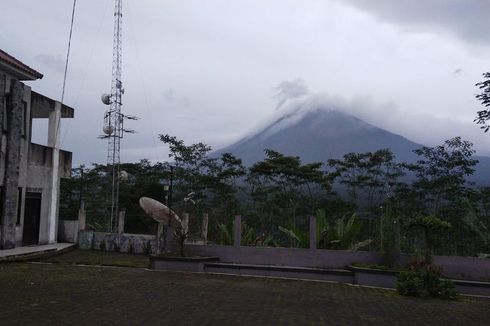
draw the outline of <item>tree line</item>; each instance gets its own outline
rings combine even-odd
[[[372,152],[346,154],[342,157],[322,162],[304,163],[298,156],[288,156],[271,149],[265,149],[265,158],[249,167],[243,165],[241,159],[229,153],[218,155],[211,153],[211,147],[203,143],[188,144],[174,136],[160,134],[160,140],[169,146],[171,162],[152,163],[147,160],[120,165],[129,176],[120,182],[120,207],[126,210],[126,231],[134,233],[156,233],[156,224],[138,207],[138,199],[144,195],[168,204],[179,214],[190,213],[190,234],[199,234],[200,220],[203,213],[209,214],[209,239],[215,243],[226,242],[226,232],[230,233],[233,216],[242,215],[247,245],[305,246],[309,216],[316,216],[325,231],[317,237],[324,247],[339,248],[339,243],[349,243],[351,247],[358,242],[373,250],[412,250],[418,246],[426,246],[435,253],[456,254],[490,253],[490,187],[477,188],[466,180],[474,172],[476,163],[471,143],[458,137],[452,138],[437,146],[420,148],[414,151],[418,158],[416,163],[399,162],[389,149],[382,149]],[[110,175],[105,165],[94,164],[90,167],[82,166],[73,170],[72,178],[62,181],[60,218],[76,218],[78,209],[83,201],[89,226],[97,230],[108,230]],[[352,237],[348,241],[338,234]]]

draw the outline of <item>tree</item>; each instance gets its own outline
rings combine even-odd
[[[433,147],[423,147],[414,151],[420,158],[415,165],[410,165],[410,169],[415,172],[417,179],[413,185],[414,190],[419,194],[429,210],[429,214],[433,214],[437,216],[440,211],[442,205],[447,204],[456,203],[465,196],[467,189],[466,177],[474,173],[474,166],[479,162],[471,157],[475,152],[472,148],[473,143],[461,139],[461,137],[455,137],[444,142],[444,144]]]
[[[174,136],[160,135],[160,140],[169,145],[170,152],[169,157],[174,159],[174,165],[173,208],[178,211],[190,213],[191,224],[190,222],[191,233],[196,231],[200,223],[191,221],[200,217],[202,213],[208,213],[215,221],[226,223],[233,216],[240,213],[240,203],[236,196],[240,188],[238,182],[246,174],[246,170],[241,160],[229,153],[225,153],[218,157],[209,157],[211,147],[201,142],[195,144],[187,145],[181,140]],[[211,223],[210,233],[219,231],[215,228],[217,223]],[[192,194],[191,201],[189,194]]]
[[[481,129],[483,129],[485,133],[490,129],[490,125],[487,124],[487,121],[490,120],[490,109],[486,109],[490,106],[490,72],[483,73],[484,80],[480,82],[475,85],[481,89],[481,93],[476,95],[476,99],[480,101],[485,108],[485,109],[477,112],[477,118],[473,121],[478,124],[482,124]]]
[[[399,178],[404,175],[403,169],[403,165],[394,161],[395,157],[389,149],[382,149],[375,152],[355,153],[349,153],[344,155],[343,159],[332,159],[328,160],[328,165],[335,170],[329,175],[333,181],[338,180],[339,183],[347,187],[347,191],[352,201],[358,204],[369,208],[377,206],[386,198],[390,191],[400,184]]]
[[[287,156],[273,150],[265,149],[266,159],[255,164],[250,168],[247,180],[250,190],[252,201],[253,210],[256,211],[263,228],[267,225],[270,232],[273,232],[273,220],[278,223],[285,224],[291,227],[296,227],[296,217],[299,215],[306,215],[314,213],[317,192],[323,192],[330,189],[329,183],[325,173],[321,170],[323,163],[316,163],[302,164],[300,158],[295,156]],[[281,217],[286,217],[285,220],[276,220]]]

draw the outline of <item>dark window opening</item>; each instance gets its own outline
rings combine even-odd
[[[21,217],[22,199],[22,188],[20,187],[18,188],[17,205],[17,219],[16,224],[20,224],[21,222]]]
[[[23,101],[23,106],[21,114],[21,136],[25,137],[26,135],[27,123],[26,118],[27,120],[27,102]]]
[[[7,106],[8,102],[9,104],[9,95],[8,93],[5,97],[5,101],[3,109],[3,124],[2,128],[3,132],[6,132],[8,130],[7,111],[8,113]]]

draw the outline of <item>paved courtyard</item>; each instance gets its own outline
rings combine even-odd
[[[481,325],[488,325],[490,320],[490,299],[463,298],[457,301],[426,300],[401,297],[391,291],[328,283],[204,274],[190,274],[152,271],[140,268],[83,266],[64,263],[62,259],[54,263],[16,263],[0,264],[0,290],[1,324],[10,325],[229,325]],[[70,257],[84,255],[76,252],[68,256],[67,262],[73,263]]]

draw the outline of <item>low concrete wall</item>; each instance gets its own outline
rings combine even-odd
[[[307,249],[260,247],[237,247],[233,246],[186,244],[186,250],[190,255],[205,256],[215,256],[220,258],[220,262],[227,263],[288,266],[333,269],[343,269],[347,266],[355,263],[374,264],[380,264],[383,260],[382,254],[375,252],[339,250]],[[443,274],[448,278],[481,281],[490,281],[490,258],[485,258],[450,256],[434,256],[434,264],[442,269]],[[152,248],[151,253],[155,253],[156,241],[154,235],[129,234],[118,234],[99,232],[94,232],[91,248],[99,251],[101,242],[105,241],[106,250],[113,251],[116,243],[122,252],[129,252],[132,243],[134,253],[143,253],[149,241]],[[397,259],[398,264],[406,264],[409,260],[410,255],[402,254]]]
[[[116,244],[121,252],[145,253],[145,246],[151,245],[151,252],[154,252],[154,248],[156,248],[156,240],[154,235],[132,234],[123,233],[123,234],[108,233],[102,232],[94,232],[92,243],[92,249],[100,250],[103,240],[105,244],[105,250],[110,251],[114,251]]]
[[[214,245],[187,245],[189,252],[195,255],[210,256],[216,256],[220,258],[220,262],[238,263],[245,264],[270,265],[323,268],[336,269],[342,269],[346,266],[355,262],[359,263],[376,264],[380,262],[382,258],[380,254],[376,252],[359,251],[310,249],[255,247],[241,247]]]
[[[59,220],[58,229],[58,242],[77,243],[78,241],[78,235],[79,225],[78,220]]]
[[[490,282],[490,258],[465,257],[457,256],[434,256],[433,264],[443,269],[442,270],[444,275],[453,279],[484,281]]]

